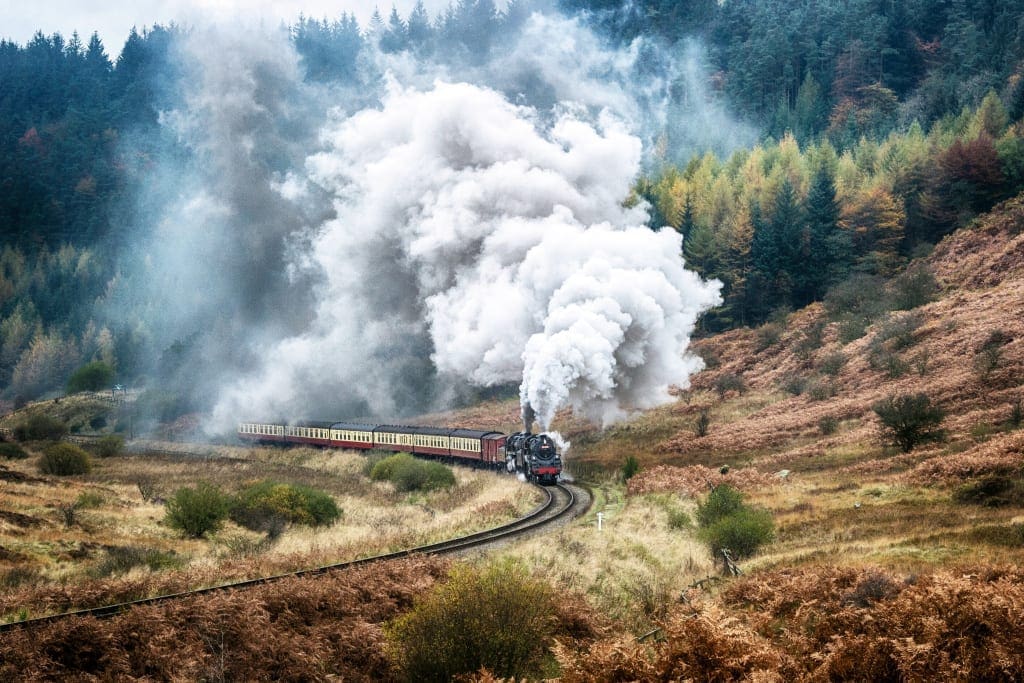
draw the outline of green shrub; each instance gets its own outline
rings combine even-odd
[[[809,359],[813,353],[822,346],[824,339],[824,334],[826,326],[826,321],[820,320],[811,324],[805,328],[801,337],[798,342],[794,345],[794,353],[801,359]]]
[[[231,506],[231,499],[216,486],[205,482],[201,482],[194,488],[185,487],[176,490],[166,505],[165,521],[170,527],[179,531],[190,537],[199,538],[222,527],[224,521],[227,517]]]
[[[68,394],[84,391],[97,391],[108,388],[112,385],[114,377],[114,369],[108,364],[102,361],[95,361],[85,364],[74,371],[67,383],[67,390]]]
[[[832,376],[837,376],[841,372],[847,361],[847,357],[842,352],[834,352],[827,355],[822,359],[821,368],[822,373]]]
[[[86,474],[91,471],[92,465],[90,455],[74,444],[66,443],[57,443],[49,445],[45,448],[38,464],[39,471],[44,474],[63,476]]]
[[[841,321],[852,317],[869,323],[888,310],[889,303],[878,293],[884,291],[884,280],[878,276],[856,273],[846,280],[831,287],[824,297],[823,303],[826,311],[831,319]]]
[[[870,367],[877,371],[884,371],[890,379],[896,379],[902,376],[908,371],[909,367],[907,363],[901,359],[899,355],[882,348],[870,350],[868,359]]]
[[[697,506],[697,519],[700,530],[697,536],[706,543],[714,556],[718,556],[723,549],[729,549],[733,560],[751,556],[764,544],[771,541],[774,536],[774,522],[769,511],[759,508],[750,507],[744,503],[742,494],[728,485],[720,485],[715,487],[705,500]]]
[[[378,463],[387,458],[392,456],[393,452],[377,449],[373,449],[366,451],[363,466],[363,475],[370,477],[374,468]]]
[[[417,602],[409,613],[390,623],[386,629],[389,656],[407,681],[451,681],[455,676],[472,674],[484,668],[496,677],[512,679],[540,678],[552,639],[557,595],[549,585],[532,577],[527,569],[518,564],[503,562],[481,569],[464,566],[456,567],[447,580]]]
[[[957,488],[953,494],[953,499],[958,503],[980,505],[990,507],[998,507],[1024,504],[1024,481],[1017,477],[1011,477],[999,475],[992,475],[967,483]]]
[[[638,461],[635,456],[631,455],[626,458],[626,459],[623,465],[622,470],[623,480],[627,481],[639,472],[640,466]]]
[[[920,314],[910,313],[897,317],[893,317],[883,323],[872,340],[872,349],[883,346],[892,351],[898,351],[908,348],[916,343],[915,334],[922,324],[924,319]]]
[[[696,515],[699,526],[703,528],[711,525],[723,518],[743,509],[744,505],[742,493],[728,485],[722,484],[714,488],[703,502],[698,504]]]
[[[781,339],[783,328],[781,324],[775,323],[766,323],[757,330],[757,341],[755,347],[756,352],[763,351],[776,345]]]
[[[15,439],[22,442],[29,441],[58,440],[68,433],[68,427],[63,421],[45,414],[34,414],[14,427],[14,433]]]
[[[391,481],[399,491],[407,492],[423,490],[427,491],[453,487],[456,482],[454,474],[450,468],[440,463],[420,460],[406,453],[398,453],[392,456],[387,457],[375,464],[370,474],[370,478],[376,481]]]
[[[838,336],[841,343],[847,344],[863,337],[866,333],[873,320],[872,318],[864,315],[850,314],[841,315],[838,321]]]
[[[834,434],[838,428],[839,422],[837,418],[832,416],[827,416],[820,419],[818,423],[819,430],[822,435],[827,436]]]
[[[111,434],[112,435],[106,435],[95,441],[91,446],[92,452],[99,457],[104,458],[120,455],[123,450],[125,440],[123,436]]]
[[[946,416],[940,407],[932,405],[929,397],[923,393],[891,396],[874,404],[873,409],[880,419],[883,433],[904,452],[908,452],[922,442],[941,439],[943,434],[938,428]]]
[[[15,443],[0,442],[0,457],[13,460],[16,459],[24,459],[28,457],[28,453],[19,445]]]
[[[1007,526],[999,525],[991,525],[976,527],[969,532],[969,536],[972,540],[990,545],[1011,548],[1019,548],[1024,547],[1024,524],[1014,523]]]
[[[890,288],[892,304],[896,310],[910,310],[934,301],[940,291],[940,285],[931,270],[925,264],[915,264],[894,279]]]
[[[669,528],[674,530],[689,529],[693,528],[693,523],[688,513],[684,510],[673,506],[668,508],[667,513],[667,520]]]
[[[808,379],[806,376],[798,375],[790,375],[783,383],[783,390],[797,397],[805,391],[808,383]]]
[[[418,490],[431,491],[452,488],[456,483],[454,472],[448,467],[440,463],[432,462],[414,461],[417,465],[413,467],[402,467],[396,474],[394,481],[398,489],[402,491],[411,491]]]
[[[145,566],[154,571],[178,567],[183,564],[182,559],[177,556],[175,552],[135,546],[120,546],[107,548],[105,557],[98,564],[93,571],[93,575],[100,578],[125,573],[136,567]]]
[[[396,466],[400,463],[407,460],[413,460],[413,456],[407,453],[402,452],[383,457],[374,464],[369,475],[372,480],[377,481],[391,481],[393,477]]]
[[[288,523],[302,524],[312,526],[324,526],[334,523],[341,515],[341,511],[331,496],[327,493],[304,485],[281,483],[270,480],[264,480],[249,486],[239,493],[231,507],[230,516],[233,521],[250,529],[264,531],[270,530],[278,519]]]
[[[100,507],[105,504],[106,499],[103,494],[96,491],[82,491],[76,500],[75,506],[80,509],[92,509]]]
[[[740,510],[718,520],[712,524],[700,530],[699,536],[709,547],[713,555],[718,556],[723,549],[728,549],[733,559],[739,559],[753,555],[763,545],[771,541],[774,536],[774,522],[768,510],[744,507]]]

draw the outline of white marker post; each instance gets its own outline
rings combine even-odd
[[[604,513],[602,512],[598,512],[597,515],[597,527],[598,531],[602,531],[602,526]]]

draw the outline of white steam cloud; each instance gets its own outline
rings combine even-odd
[[[397,417],[447,406],[472,394],[468,387],[519,385],[525,417],[547,426],[564,406],[603,424],[667,400],[670,385],[685,386],[701,362],[686,350],[699,313],[719,302],[718,283],[706,283],[684,268],[678,233],[649,230],[646,206],[626,204],[642,164],[744,143],[747,132],[716,107],[695,46],[659,49],[641,40],[619,49],[598,38],[577,19],[537,12],[514,28],[488,38],[494,49],[464,52],[455,45],[443,55],[384,54],[368,39],[338,81],[305,77],[309,64],[284,30],[252,33],[203,27],[175,35],[162,135],[137,157],[154,159],[137,196],[141,223],[127,238],[121,276],[102,304],[150,354],[139,363],[161,389],[192,398],[198,409],[214,404],[211,431],[229,430],[240,419]]]
[[[313,324],[307,333],[285,340],[270,351],[263,371],[226,392],[214,415],[228,421],[258,405],[273,414],[298,410],[306,392],[321,393],[328,384],[362,399],[377,412],[386,414],[411,351],[428,352],[441,383],[487,385],[521,381],[521,397],[546,429],[559,408],[568,407],[604,423],[667,400],[669,384],[685,385],[701,361],[685,351],[698,314],[719,302],[718,283],[705,283],[682,266],[680,235],[670,230],[655,232],[645,228],[646,210],[623,206],[640,165],[641,143],[607,113],[592,123],[568,112],[543,128],[534,109],[513,105],[495,91],[471,85],[438,82],[429,90],[404,89],[393,83],[381,106],[329,124],[323,134],[325,149],[307,160],[308,180],[333,198],[336,217],[325,224],[312,245],[313,264],[326,275]]]

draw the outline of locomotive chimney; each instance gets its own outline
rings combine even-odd
[[[522,410],[522,415],[524,432],[531,433],[533,422],[535,418],[535,413],[529,403],[524,403]]]

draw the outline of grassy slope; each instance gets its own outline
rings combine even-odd
[[[845,344],[839,339],[839,323],[828,323],[820,304],[792,314],[779,341],[765,348],[757,330],[742,329],[700,341],[694,347],[702,356],[719,359],[717,366],[700,374],[678,402],[606,431],[600,438],[578,438],[576,457],[614,468],[633,453],[655,481],[654,465],[730,465],[736,478],[747,467],[769,474],[789,469],[789,476],[745,486],[753,500],[773,510],[779,527],[779,541],[755,563],[775,566],[825,557],[831,562],[872,562],[907,568],[938,563],[998,559],[1024,561],[1024,548],[994,544],[975,528],[1024,522],[1024,509],[1013,505],[1001,507],[966,506],[952,502],[952,488],[987,472],[1018,471],[1023,464],[1024,433],[1007,427],[1013,403],[1024,395],[1024,197],[1004,204],[981,222],[944,240],[926,260],[944,288],[937,300],[911,312],[895,312],[876,321],[862,338]],[[946,440],[902,455],[881,441],[872,403],[891,394],[924,392],[946,410]],[[894,352],[906,369],[899,377],[870,365],[871,344],[894,321],[914,314],[921,319],[907,346]],[[992,332],[1001,332],[1010,341],[1002,346],[995,369],[984,375],[975,364],[980,350]],[[740,375],[748,389],[720,396],[712,387],[725,375]],[[794,376],[832,389],[793,395],[784,389]],[[808,351],[800,346],[813,324],[827,321],[821,345]],[[834,378],[821,372],[825,359],[840,353],[848,360]],[[701,410],[708,410],[712,422],[707,436],[697,437],[693,427]],[[642,472],[638,485],[649,490],[671,490],[672,483],[644,485]],[[835,433],[822,434],[822,419],[835,420]]]
[[[746,467],[768,475],[789,469],[788,478],[754,477],[743,485],[753,500],[775,512],[780,540],[755,563],[775,566],[826,557],[832,562],[878,562],[898,568],[987,559],[1024,560],[1024,549],[981,540],[976,527],[1024,522],[1023,508],[968,506],[952,502],[952,488],[986,473],[1018,470],[1023,464],[1024,432],[1007,427],[1013,404],[1024,392],[1024,196],[1002,205],[980,222],[945,239],[925,261],[939,280],[942,290],[937,300],[913,311],[884,314],[858,340],[842,342],[838,323],[829,321],[819,303],[791,315],[779,340],[765,348],[759,330],[736,330],[696,342],[695,352],[718,362],[694,378],[693,384],[676,402],[599,432],[565,414],[554,425],[573,442],[568,468],[586,473],[615,471],[630,454],[638,458],[643,468],[635,489],[684,493],[686,473],[654,467],[731,466],[731,478],[740,482]],[[902,454],[883,442],[871,404],[891,394],[924,392],[945,409],[947,439]],[[893,322],[916,315],[920,322],[906,346],[893,352],[905,368],[899,377],[870,363],[871,345]],[[514,402],[486,404],[448,417],[454,423],[470,418],[504,424],[515,420]],[[992,332],[1002,332],[1009,341],[1001,347],[997,366],[985,376],[975,365],[980,350]],[[830,390],[792,395],[785,387],[796,376]],[[716,380],[729,374],[742,377],[746,391],[715,392]],[[801,349],[809,328],[825,323],[821,344]],[[835,376],[822,372],[826,359],[841,353],[847,360]],[[706,409],[711,419],[708,435],[695,435],[696,418]],[[822,419],[835,420],[835,433],[822,434]]]

